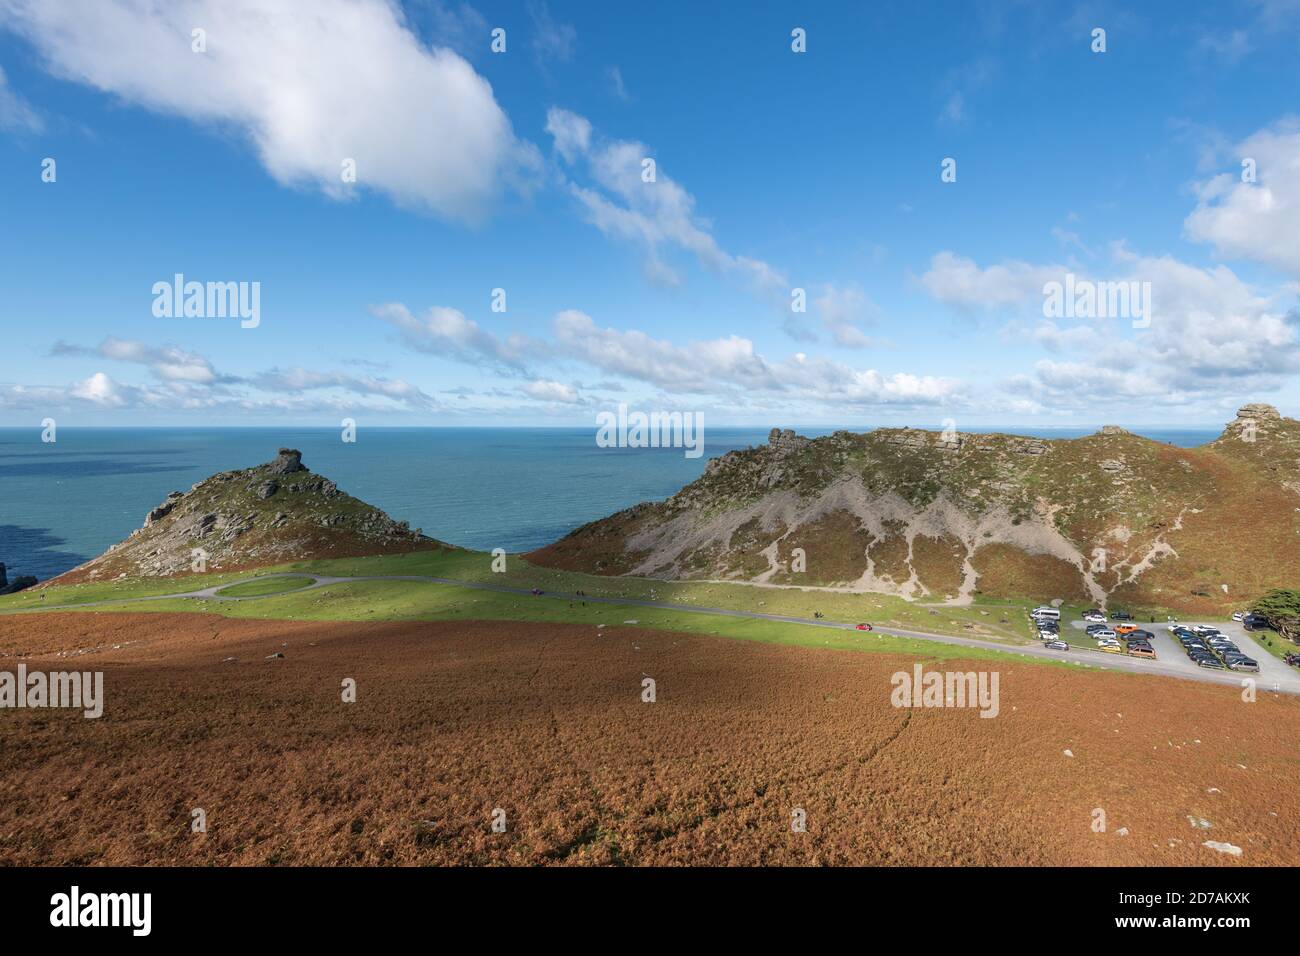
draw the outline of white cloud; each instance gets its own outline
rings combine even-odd
[[[521,386],[520,391],[532,398],[546,402],[555,402],[569,404],[575,404],[581,401],[578,391],[574,387],[555,381],[543,379],[538,379]]]
[[[566,356],[577,359],[606,373],[621,375],[657,385],[669,391],[710,392],[728,385],[771,389],[779,387],[765,361],[756,352],[752,341],[738,336],[680,345],[654,338],[640,331],[598,327],[590,316],[575,310],[566,310],[556,317],[554,327],[557,349]]]
[[[571,181],[567,185],[590,222],[604,234],[642,246],[647,256],[646,273],[654,281],[675,286],[681,278],[667,261],[664,254],[675,249],[692,255],[701,266],[718,273],[740,275],[760,291],[773,298],[788,296],[788,282],[773,266],[756,258],[731,254],[721,248],[707,225],[696,217],[694,197],[656,165],[654,182],[643,181],[643,160],[653,158],[650,149],[639,141],[597,140],[587,119],[567,110],[553,108],[548,111],[547,131],[552,135],[557,153],[573,168],[574,175],[586,175],[587,184]]]
[[[813,300],[814,307],[836,344],[843,348],[856,349],[867,348],[875,343],[858,327],[863,322],[874,318],[878,309],[858,284],[852,284],[842,287],[829,284],[823,286],[822,294]]]
[[[119,386],[108,375],[102,372],[97,372],[84,380],[74,383],[70,390],[71,396],[103,406],[120,406],[126,403]]]
[[[1292,118],[1256,133],[1234,148],[1237,162],[1249,158],[1256,162],[1257,183],[1242,183],[1240,166],[1234,173],[1218,175],[1197,185],[1197,206],[1184,222],[1185,232],[1190,239],[1212,243],[1219,255],[1251,259],[1268,265],[1300,278],[1300,158],[1300,120]]]
[[[273,368],[248,380],[264,391],[294,393],[330,389],[338,389],[348,393],[388,398],[409,409],[431,409],[437,407],[436,400],[416,386],[400,379],[377,378],[370,376],[354,376],[336,372],[318,372],[298,367],[286,369]]]
[[[566,162],[572,163],[580,156],[586,153],[590,147],[592,125],[586,118],[568,111],[551,107],[547,114],[546,132],[552,136],[556,150]]]
[[[607,74],[610,80],[612,92],[617,99],[623,102],[630,102],[630,96],[628,92],[620,69],[616,66],[608,67]]]
[[[532,0],[527,7],[534,27],[533,42],[534,61],[544,70],[551,61],[568,62],[573,58],[577,37],[575,28],[571,24],[556,22],[551,14],[548,6],[540,0]]]
[[[107,337],[98,347],[91,349],[59,342],[52,349],[53,355],[91,355],[123,362],[144,365],[158,378],[164,381],[209,384],[216,382],[218,377],[210,362],[204,356],[170,345],[154,347],[138,341]]]
[[[404,342],[418,351],[476,363],[488,362],[515,370],[524,369],[526,359],[542,357],[544,350],[541,344],[532,339],[515,334],[503,339],[485,330],[456,309],[437,306],[429,308],[422,317],[415,317],[406,306],[398,302],[371,307],[370,314],[399,328]]]
[[[972,259],[960,256],[950,251],[943,251],[933,256],[929,268],[918,280],[927,293],[940,302],[964,310],[1002,310],[1042,300],[1044,283],[1058,281],[1069,270],[1062,266],[1037,266],[1018,260],[1010,260],[982,269]]]
[[[200,123],[234,127],[251,140],[268,172],[280,183],[313,187],[340,199],[350,192],[340,177],[344,159],[355,159],[359,187],[380,190],[398,203],[455,219],[476,219],[506,182],[536,162],[535,150],[517,140],[487,81],[450,48],[426,49],[407,26],[397,5],[381,0],[312,0],[309,16],[296,0],[59,0],[0,0],[0,15],[37,48],[57,75],[113,94],[130,103]],[[191,29],[207,30],[207,53],[191,52]]]
[[[0,130],[11,130],[38,133],[44,129],[44,122],[38,113],[10,86],[4,69],[0,66]]]

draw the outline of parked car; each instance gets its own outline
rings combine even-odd
[[[1127,653],[1131,656],[1154,659],[1156,656],[1155,652],[1149,647],[1145,646],[1130,646]]]
[[[1254,672],[1258,673],[1260,669],[1258,664],[1255,660],[1248,658],[1242,658],[1228,662],[1228,667],[1234,670],[1243,671]]]
[[[1118,635],[1125,635],[1130,633],[1139,629],[1136,625],[1128,624],[1118,625],[1113,628]]]
[[[1211,657],[1197,658],[1196,663],[1200,666],[1209,669],[1214,669],[1225,670],[1226,668],[1224,664],[1215,658]]]
[[[1155,635],[1151,632],[1139,629],[1130,633],[1129,638],[1131,640],[1137,638],[1150,641],[1154,639]]]
[[[1070,645],[1063,641],[1059,640],[1055,640],[1047,643],[1043,646],[1049,649],[1067,651],[1070,649]]]
[[[1114,640],[1118,636],[1115,631],[1107,629],[1102,629],[1092,633],[1093,638],[1108,640]]]
[[[1125,621],[1129,621],[1133,619],[1130,613],[1123,611],[1115,611],[1110,614],[1110,620]]]
[[[1088,611],[1083,613],[1082,618],[1085,622],[1094,623],[1104,623],[1106,619],[1105,615],[1099,611]]]
[[[1104,643],[1099,645],[1100,650],[1105,653],[1120,654],[1124,652],[1118,643]]]
[[[867,623],[858,623],[855,629],[861,631],[872,631],[872,625]]]
[[[1245,617],[1243,612],[1237,611],[1239,612],[1235,612],[1231,615],[1231,619],[1235,622],[1243,622]]]

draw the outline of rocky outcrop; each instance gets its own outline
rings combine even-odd
[[[283,447],[272,461],[256,467],[219,473],[193,485],[188,492],[174,491],[146,515],[142,527],[97,558],[55,579],[60,583],[144,576],[161,576],[200,570],[213,571],[262,566],[294,560],[401,552],[440,544],[339,490],[335,482],[313,473],[302,463],[300,451]]]
[[[0,595],[11,594],[35,586],[38,582],[34,576],[26,575],[18,576],[11,583],[7,577],[7,571],[5,563],[0,563]]]
[[[276,459],[267,466],[269,473],[275,475],[285,475],[306,470],[301,461],[301,452],[295,449],[280,448]]]

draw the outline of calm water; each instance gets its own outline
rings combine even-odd
[[[47,578],[97,555],[141,525],[145,514],[172,490],[183,490],[216,472],[252,466],[272,459],[280,445],[300,448],[307,467],[337,481],[340,488],[447,542],[478,549],[528,550],[556,540],[575,527],[643,501],[664,499],[701,474],[708,457],[766,442],[767,429],[707,429],[704,457],[686,460],[681,449],[603,449],[595,446],[593,428],[556,429],[372,428],[360,430],[356,444],[341,443],[338,429],[282,428],[212,429],[59,429],[57,444],[42,444],[39,428],[0,429],[0,561],[7,563],[11,578],[18,573]],[[1145,431],[1152,438],[1190,448],[1215,438],[1219,431]],[[1004,431],[1046,437],[1078,437],[1089,430]],[[800,429],[800,433],[815,437],[833,430]]]

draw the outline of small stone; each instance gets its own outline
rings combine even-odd
[[[1072,758],[1075,756],[1070,749],[1065,749],[1063,752],[1064,756]]]
[[[1229,854],[1235,856],[1241,856],[1243,852],[1241,848],[1230,843],[1215,841],[1206,841],[1201,845],[1219,852]]]

